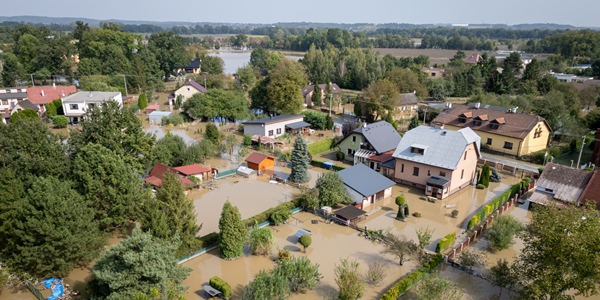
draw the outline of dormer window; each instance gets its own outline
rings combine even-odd
[[[499,129],[500,125],[504,125],[506,123],[504,118],[499,118],[492,120],[490,123],[492,129]]]
[[[488,115],[486,114],[482,115],[481,115],[474,118],[474,122],[475,126],[480,126],[484,123],[482,122],[488,121]]]
[[[466,123],[467,119],[472,118],[472,112],[466,112],[459,115],[459,122],[462,123]]]
[[[413,144],[412,146],[411,144],[411,153],[415,153],[417,154],[424,155],[428,147],[429,146],[417,144]]]
[[[463,117],[459,117],[459,122],[462,123],[466,123],[466,121],[467,119]]]
[[[482,122],[481,120],[475,120],[474,122],[475,126],[481,126]]]

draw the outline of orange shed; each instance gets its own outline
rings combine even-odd
[[[274,162],[275,158],[270,156],[255,152],[248,156],[245,161],[247,162],[249,168],[259,171],[262,171],[269,168],[273,168],[274,166]]]

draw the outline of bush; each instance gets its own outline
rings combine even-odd
[[[452,245],[454,242],[456,238],[456,234],[454,233],[450,233],[440,240],[436,246],[436,252],[439,253],[443,250]]]
[[[308,145],[308,150],[310,154],[314,156],[314,155],[328,151],[333,148],[334,142],[333,144],[334,139],[332,137],[331,139],[327,139],[319,141],[313,143]]]
[[[397,196],[395,200],[395,204],[399,206],[406,204],[406,200],[404,195],[401,195]]]
[[[383,279],[385,279],[386,275],[385,266],[383,262],[381,261],[377,261],[369,263],[367,271],[366,271],[364,276],[369,284],[375,286],[379,285]]]
[[[244,134],[243,137],[243,145],[246,146],[251,146],[252,144],[252,136],[248,134]]]
[[[279,225],[284,223],[290,218],[292,213],[290,208],[286,207],[278,207],[276,210],[271,213],[270,218],[274,225]]]
[[[60,128],[66,127],[68,124],[68,119],[67,117],[58,115],[59,116],[54,116],[52,119],[52,123],[55,127]]]
[[[166,116],[161,119],[161,125],[165,126],[168,125],[179,125],[184,123],[183,117],[180,115],[174,115],[166,117]]]
[[[304,115],[304,119],[306,122],[311,124],[311,128],[317,130],[322,130],[326,129],[327,121],[327,114],[322,113],[309,110],[306,110],[301,113]]]
[[[456,218],[458,216],[459,212],[457,209],[455,209],[451,212],[451,216],[454,218]]]
[[[219,277],[218,276],[214,276],[209,279],[209,285],[213,288],[218,290],[222,293],[224,298],[228,298],[232,296],[233,293],[230,285]]]
[[[530,180],[529,178],[524,178],[518,183],[512,186],[500,195],[481,208],[481,210],[474,215],[469,221],[467,227],[470,230],[492,213],[504,205],[508,201],[514,197],[520,190],[529,184]]]
[[[539,175],[541,175],[545,168],[546,167],[539,167],[538,169]]]
[[[312,237],[308,234],[304,234],[299,238],[299,242],[304,248],[304,252],[306,252],[306,248],[308,248],[312,243]]]
[[[271,254],[271,251],[274,244],[274,238],[272,230],[269,228],[263,228],[259,229],[253,229],[250,235],[249,242],[250,249],[252,254],[257,255],[262,255],[267,256]]]
[[[342,152],[340,151],[336,153],[336,159],[339,161],[343,161],[345,157],[345,154]]]
[[[244,131],[244,125],[240,123],[239,125],[238,123],[238,130],[237,128],[238,132],[239,132],[243,133]]]
[[[279,250],[278,255],[278,260],[281,261],[286,260],[290,260],[291,258],[291,253],[288,249],[284,248],[283,248]]]
[[[479,184],[479,182],[476,186],[477,189],[485,189],[485,186],[483,184]]]

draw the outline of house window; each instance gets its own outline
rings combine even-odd
[[[448,192],[448,188],[445,188],[444,190],[444,194],[447,194]]]
[[[190,91],[190,88],[187,88],[187,91]]]
[[[353,143],[356,142],[356,137],[354,134],[352,137],[352,141]]]
[[[432,171],[428,170],[427,176],[431,176],[431,172]]]
[[[545,191],[551,193],[553,193],[553,189],[545,188]]]
[[[92,109],[95,108],[95,104],[94,103],[90,103],[89,105],[88,103],[88,109]]]
[[[492,129],[498,129],[499,128],[499,124],[496,124],[492,123],[491,126]]]
[[[466,123],[466,118],[462,117],[460,117],[459,120],[460,123]]]
[[[475,120],[474,122],[475,126],[481,126],[482,122],[481,120]]]
[[[539,127],[535,130],[534,135],[534,139],[537,138],[541,137],[542,130],[541,127]]]
[[[268,132],[268,136],[273,136],[273,130],[269,130]]]
[[[404,164],[401,164],[401,173],[405,172],[404,171]]]
[[[443,171],[440,171],[439,174],[439,176],[445,177],[446,175],[447,174]]]
[[[467,151],[465,151],[464,155],[464,159],[462,160],[466,160],[467,158]]]
[[[12,91],[9,89],[4,90],[7,92],[5,93],[9,93]]]
[[[22,89],[17,89],[17,93],[21,93],[22,91]]]
[[[437,76],[436,75],[436,73],[432,72],[431,75],[433,77]]]
[[[492,139],[491,138],[487,138],[487,140],[486,144],[491,146],[492,144]]]
[[[8,105],[8,100],[2,100],[1,103],[3,105]]]
[[[412,147],[411,149],[411,153],[417,153],[423,155],[424,153],[424,149],[416,148],[417,147]]]
[[[347,154],[349,156],[353,156],[355,152],[356,151],[352,149],[348,149]]]
[[[277,132],[278,135],[281,134],[282,131],[281,128],[277,128],[276,132]]]
[[[78,104],[70,104],[69,107],[71,110],[78,110]]]
[[[513,149],[513,143],[507,142],[506,141],[503,148],[508,149]]]
[[[419,176],[419,169],[418,167],[414,167],[413,170],[413,176]]]
[[[465,178],[464,177],[464,168],[461,172],[461,179]]]

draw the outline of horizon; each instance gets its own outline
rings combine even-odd
[[[306,0],[295,9],[287,7],[289,12],[280,10],[281,2],[274,0],[265,0],[252,2],[236,0],[225,2],[200,3],[192,0],[183,0],[175,6],[171,3],[157,2],[150,3],[139,0],[122,1],[106,0],[102,2],[89,2],[82,6],[80,1],[68,0],[59,7],[45,0],[5,0],[2,17],[28,17],[77,18],[92,19],[101,21],[110,20],[144,22],[172,22],[250,24],[301,23],[366,24],[380,24],[389,23],[423,25],[428,24],[494,24],[510,26],[520,24],[554,24],[593,28],[600,28],[600,21],[595,14],[600,8],[600,4],[595,0],[580,0],[577,6],[562,7],[558,1],[547,1],[542,4],[512,0],[505,0],[501,6],[492,6],[487,15],[478,10],[482,5],[481,1],[469,0],[446,1],[442,0],[430,0],[428,4],[403,1],[374,0],[369,2],[368,8],[361,7],[365,2],[355,0],[322,2],[315,0]],[[175,7],[188,7],[173,13],[167,13]],[[64,6],[69,7],[70,16],[64,16]],[[431,8],[446,13],[442,14],[431,12]],[[581,9],[586,7],[597,7],[598,9]],[[27,6],[26,14],[22,7]],[[203,11],[217,12],[207,14]]]

